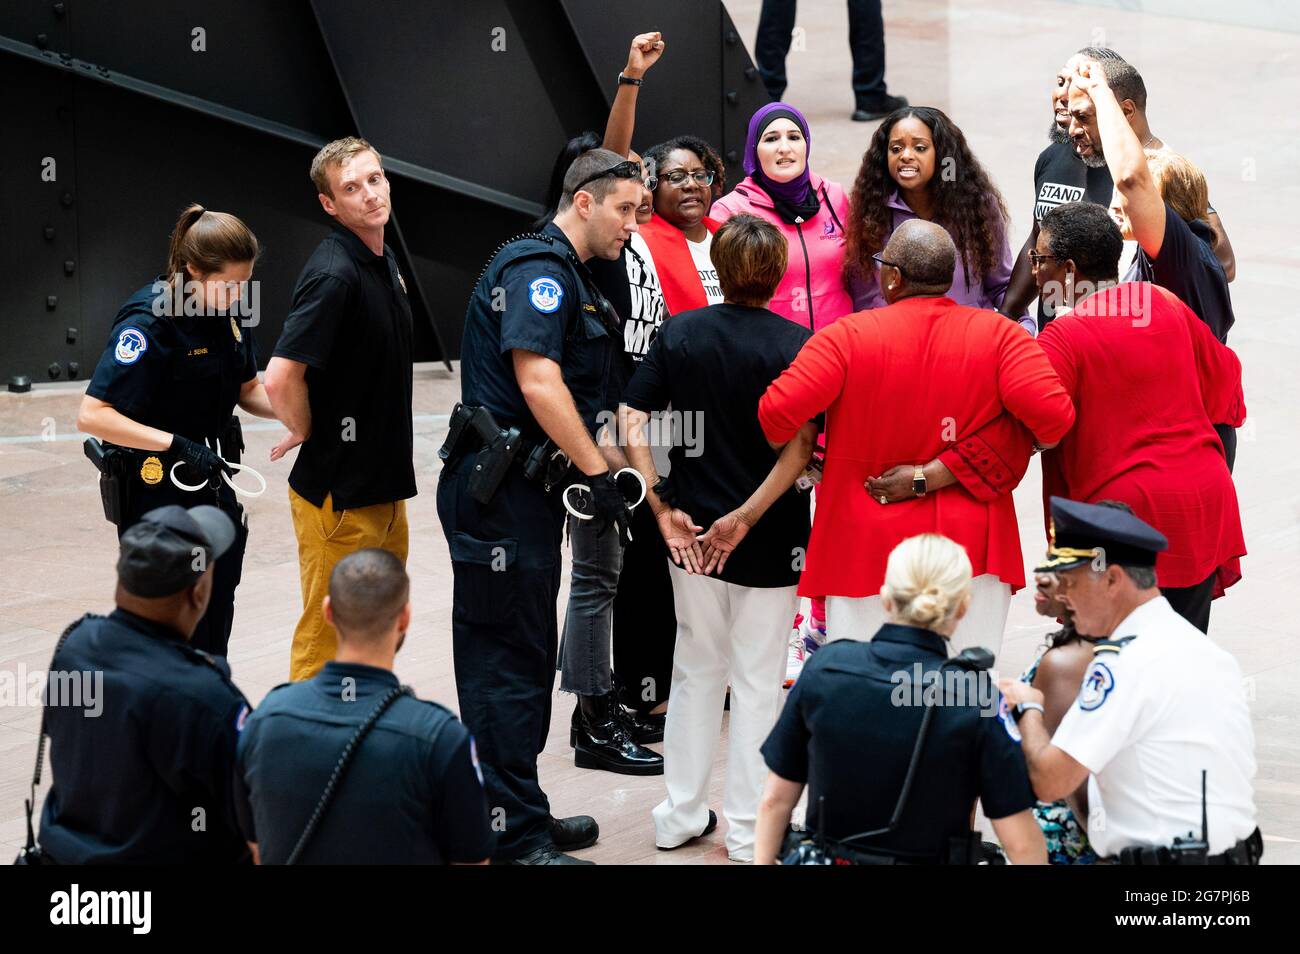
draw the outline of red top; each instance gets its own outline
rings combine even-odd
[[[1125,282],[1082,300],[1069,314],[1053,320],[1037,338],[1079,411],[1076,425],[1055,450],[1044,455],[1044,489],[1084,502],[1112,499],[1128,503],[1137,515],[1168,537],[1169,549],[1157,556],[1156,571],[1161,587],[1196,586],[1217,571],[1220,592],[1241,578],[1239,557],[1246,554],[1235,488],[1212,422],[1239,426],[1245,418],[1240,361],[1186,305],[1162,287],[1142,282]]]
[[[637,228],[650,250],[662,291],[665,307],[670,315],[707,307],[708,301],[684,233],[655,213],[649,222]],[[706,216],[702,221],[710,234],[715,232],[721,223]]]
[[[975,575],[991,573],[1018,590],[1026,582],[1013,501],[1009,494],[979,500],[959,483],[915,499],[882,506],[869,497],[863,482],[897,465],[926,463],[955,441],[1009,410],[1044,442],[1056,442],[1074,422],[1074,408],[1042,351],[1017,324],[994,312],[962,306],[947,298],[916,297],[879,309],[847,315],[812,337],[791,366],[769,388],[759,404],[759,420],[769,441],[787,442],[804,423],[826,408],[827,455],[800,593],[810,596],[870,597],[880,593],[889,552],[904,539],[927,532],[941,533],[966,547]]]

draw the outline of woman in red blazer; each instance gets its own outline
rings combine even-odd
[[[714,199],[724,184],[722,162],[707,143],[693,136],[680,136],[648,149],[643,158],[656,182],[654,193],[654,214],[649,222],[639,226],[639,231],[650,249],[661,286],[665,307],[670,315],[721,303],[723,296],[709,253],[713,234],[720,224],[707,215]]]
[[[867,480],[901,464],[920,467],[956,441],[1009,411],[1044,445],[1055,444],[1074,423],[1074,407],[1041,349],[1017,325],[994,312],[961,306],[946,297],[957,258],[952,240],[941,227],[917,219],[901,224],[877,261],[888,307],[846,316],[811,338],[791,366],[768,390],[759,405],[760,424],[770,442],[787,442],[804,422],[826,410],[827,455],[800,594],[826,596],[829,637],[868,639],[885,620],[879,595],[889,552],[903,540],[921,533],[938,533],[963,545],[973,565],[972,606],[955,648],[978,644],[998,653],[1012,591],[1024,587],[1025,577],[1013,500],[1008,493],[981,500],[957,483],[931,493],[918,481],[914,498],[888,504],[868,494]]]

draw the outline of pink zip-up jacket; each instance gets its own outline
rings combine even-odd
[[[848,212],[847,196],[840,185],[810,173],[810,182],[820,201],[820,210],[810,221],[794,225],[785,223],[775,211],[772,200],[761,186],[748,176],[731,192],[714,202],[708,215],[721,223],[735,214],[751,213],[774,224],[787,239],[789,250],[787,270],[768,307],[771,311],[818,331],[854,310],[852,299],[844,285],[842,276],[846,238],[844,227]]]

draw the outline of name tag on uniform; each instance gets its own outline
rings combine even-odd
[[[209,349],[205,347],[201,348],[190,349],[186,355],[190,357],[205,355],[208,353]]]
[[[593,304],[583,302],[581,307],[584,311],[592,313],[596,313],[597,309]]]

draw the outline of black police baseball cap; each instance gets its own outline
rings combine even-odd
[[[229,549],[235,539],[236,529],[231,518],[215,506],[202,505],[187,509],[178,505],[168,505],[147,512],[122,534],[117,569],[119,581],[128,592],[144,598],[158,598],[172,595],[192,586],[215,561]]]
[[[1168,549],[1168,541],[1161,533],[1130,512],[1115,507],[1079,502],[1052,495],[1050,499],[1051,520],[1050,541],[1046,561],[1035,567],[1035,573],[1052,573],[1065,571],[1090,563],[1099,557],[1104,563],[1138,568],[1155,566],[1157,553]]]

